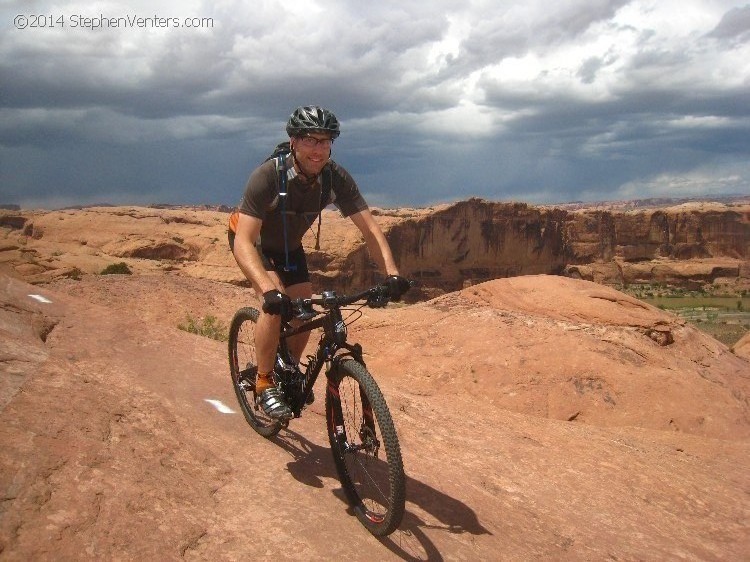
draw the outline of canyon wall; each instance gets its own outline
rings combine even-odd
[[[572,257],[565,231],[567,212],[558,210],[544,210],[519,203],[505,204],[474,200],[469,200],[417,219],[412,219],[390,227],[388,237],[401,269],[424,284],[447,292],[490,279],[542,273],[561,273]]]
[[[394,222],[387,230],[387,236],[403,273],[420,281],[422,286],[434,292],[448,292],[491,279],[534,274],[561,274],[614,285],[655,282],[694,287],[716,282],[745,287],[748,281],[750,253],[750,205],[687,204],[669,208],[632,211],[584,210],[569,211],[557,208],[535,207],[520,203],[498,203],[472,199]],[[354,284],[364,284],[375,276],[374,264],[368,262],[364,248],[352,253],[342,269]]]
[[[537,274],[559,274],[615,286],[637,283],[662,283],[691,288],[717,283],[735,291],[750,290],[750,203],[691,203],[664,208],[625,210],[600,208],[570,209],[472,199],[429,209],[372,210],[389,241],[402,274],[417,280],[422,290],[417,298],[435,296],[492,279]],[[125,261],[135,273],[167,272],[236,283],[244,280],[226,244],[226,211],[188,208],[103,207],[54,211],[0,211],[0,267],[31,282],[42,283],[62,275],[97,273],[113,262]],[[356,228],[335,211],[325,210],[319,250],[315,250],[314,232],[309,232],[303,242],[314,283],[321,289],[351,290],[361,288],[382,279]]]

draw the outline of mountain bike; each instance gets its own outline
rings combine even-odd
[[[364,306],[384,307],[390,299],[387,286],[379,285],[353,295],[337,295],[332,291],[323,292],[320,297],[292,300],[293,315],[299,325],[293,326],[291,319],[282,319],[280,339],[272,378],[282,392],[296,419],[313,397],[313,386],[324,366],[326,375],[325,410],[328,436],[338,476],[349,503],[360,521],[374,536],[386,536],[398,527],[403,516],[405,499],[405,478],[399,443],[391,415],[379,387],[365,365],[361,345],[347,343],[347,326],[358,319]],[[253,307],[243,307],[236,312],[231,323],[229,338],[229,361],[233,386],[242,411],[249,425],[261,436],[271,438],[290,423],[268,417],[256,402],[255,383],[257,371],[255,348],[255,333],[259,312]],[[314,354],[306,357],[307,362],[296,365],[287,345],[287,338],[322,327],[322,333]],[[354,309],[343,308],[356,304]]]

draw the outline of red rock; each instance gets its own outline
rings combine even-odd
[[[85,276],[79,281],[61,279],[39,288],[0,275],[0,353],[5,377],[14,368],[21,381],[0,405],[0,488],[3,492],[0,550],[3,559],[255,559],[274,558],[392,560],[425,559],[742,559],[747,553],[746,494],[750,457],[747,361],[673,316],[604,286],[553,276],[518,277],[481,284],[416,305],[363,310],[364,316],[350,327],[351,338],[364,344],[365,359],[387,398],[399,434],[407,475],[407,511],[402,527],[387,540],[375,541],[346,509],[330,458],[321,399],[274,442],[262,439],[237,415],[221,414],[204,400],[216,399],[236,409],[226,361],[226,345],[176,329],[187,313],[196,318],[210,313],[227,323],[235,308],[254,302],[250,289],[176,274],[127,276]],[[646,332],[672,333],[673,342],[662,346]],[[254,530],[270,524],[273,530],[261,540]],[[41,303],[27,295],[41,293],[52,303]]]

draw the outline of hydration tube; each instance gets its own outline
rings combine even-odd
[[[287,175],[286,160],[284,155],[279,155],[277,162],[277,166],[279,181],[279,195],[281,202],[281,209],[283,228],[285,259],[285,263],[284,272],[296,271],[297,267],[296,265],[291,265],[289,261],[287,222],[286,202],[287,196]]]

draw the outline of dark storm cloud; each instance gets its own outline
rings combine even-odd
[[[750,172],[747,58],[750,6],[728,1],[645,4],[637,0],[546,2],[451,1],[354,3],[343,0],[212,4],[194,1],[109,3],[113,16],[129,13],[212,17],[213,26],[205,29],[13,30],[13,15],[30,11],[26,1],[0,5],[3,29],[0,39],[0,201],[37,206],[100,202],[235,203],[250,171],[282,137],[288,113],[299,104],[316,103],[335,109],[345,131],[335,146],[335,158],[352,172],[373,205],[421,205],[473,196],[541,202],[673,193],[675,184],[692,191],[747,190]],[[82,7],[69,3],[34,2],[35,12],[69,13]]]
[[[750,37],[750,5],[733,8],[726,13],[713,31],[708,36],[739,41],[747,41]]]

